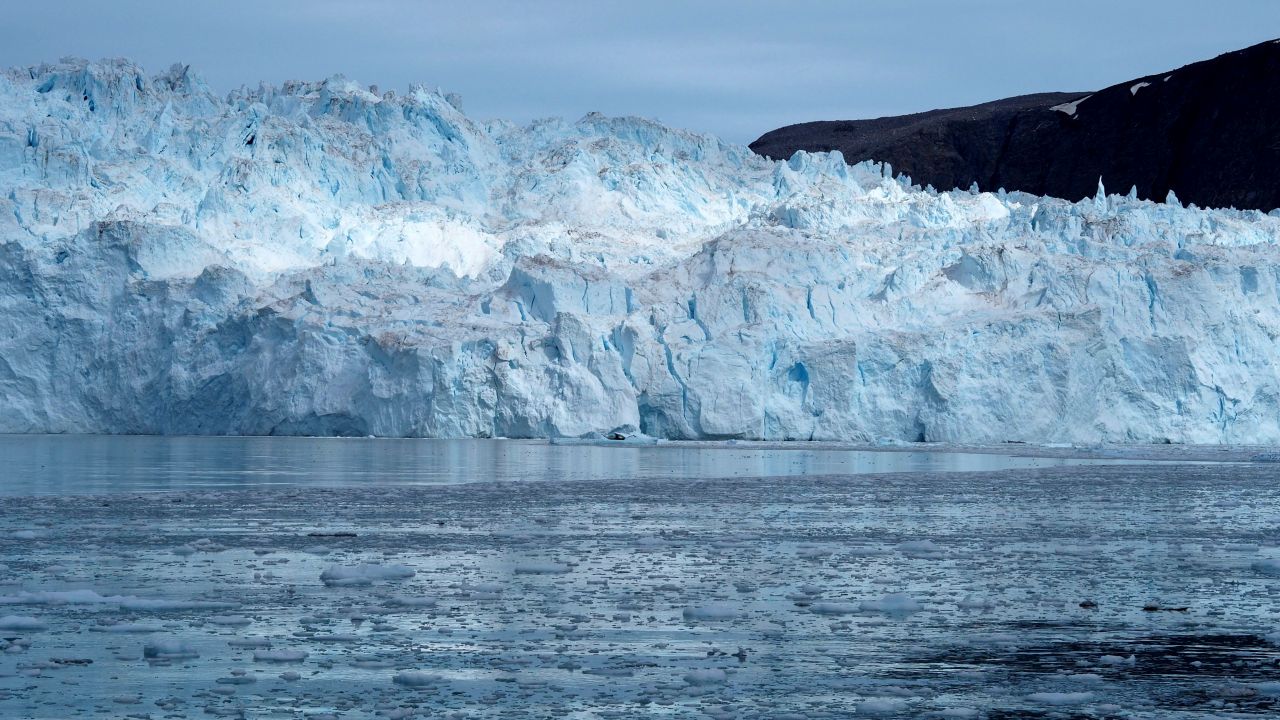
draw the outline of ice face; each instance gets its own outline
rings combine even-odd
[[[1279,216],[1146,202],[1103,193],[1077,203],[1020,194],[922,191],[877,163],[848,166],[838,154],[806,154],[773,164],[740,147],[636,118],[549,119],[526,127],[471,121],[449,97],[424,89],[378,95],[344,78],[214,94],[185,66],[152,76],[127,61],[72,61],[0,72],[0,375],[0,431],[573,437],[615,432],[675,438],[1262,443],[1280,440],[1280,381],[1276,367]]]

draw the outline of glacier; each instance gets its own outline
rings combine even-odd
[[[548,119],[526,125],[469,119],[457,97],[417,85],[406,93],[382,92],[341,77],[215,93],[185,65],[152,75],[128,60],[67,61],[0,71],[0,432],[343,435],[427,437],[589,437],[614,432],[678,439],[1259,443],[1280,442],[1280,216],[1253,211],[1202,209],[1100,193],[1076,202],[1014,193],[922,189],[881,163],[847,164],[838,153],[806,154],[775,164],[737,145],[637,118]]]

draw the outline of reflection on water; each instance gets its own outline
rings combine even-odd
[[[552,444],[541,441],[501,440],[462,440],[93,436],[0,436],[0,494],[99,493],[274,485],[343,486],[566,480],[758,477],[905,472],[988,471],[1116,462],[1082,459],[1017,457],[994,454],[947,452],[886,452],[797,447],[784,449],[718,444],[665,446]]]

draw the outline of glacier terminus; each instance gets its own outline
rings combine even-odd
[[[518,124],[470,120],[457,97],[422,88],[384,93],[343,78],[241,89],[220,97],[185,65],[152,75],[129,61],[67,61],[0,71],[0,408],[0,432],[342,435],[437,437],[594,437],[613,432],[676,439],[1280,443],[1280,217],[1256,211],[1186,207],[1106,193],[1074,202],[1023,194],[920,188],[882,164],[847,165],[838,153],[806,154],[771,163],[744,147],[637,118],[588,117]]]

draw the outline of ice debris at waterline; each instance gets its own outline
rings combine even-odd
[[[342,720],[638,718],[741,720],[896,718],[1189,720],[1280,717],[1280,584],[1263,564],[1278,557],[1273,466],[1171,463],[851,476],[687,478],[529,482],[490,481],[448,486],[373,486],[356,474],[347,487],[285,487],[0,497],[0,641],[0,718],[338,718]],[[335,566],[379,578],[368,584],[330,585],[323,578]],[[15,540],[6,531],[31,523],[48,531],[38,543]],[[179,557],[169,549],[207,537],[218,549]],[[237,604],[234,614],[205,605],[211,599]],[[146,595],[159,602],[133,607],[121,599]],[[557,562],[569,572],[522,573]],[[1180,612],[1147,612],[1151,603]],[[377,569],[405,568],[388,579]],[[926,542],[936,553],[908,551]]]
[[[1106,195],[1073,203],[1023,194],[922,191],[876,163],[847,167],[838,154],[798,154],[786,163],[770,163],[742,147],[632,117],[540,121],[527,126],[469,120],[454,97],[416,87],[406,94],[376,93],[341,77],[215,94],[185,66],[152,76],[127,61],[70,61],[0,72],[0,401],[3,432],[324,434],[406,436],[580,436],[614,432],[676,438],[1274,442],[1280,439],[1280,383],[1275,362],[1280,326],[1280,219],[1252,211],[1204,210]]]

